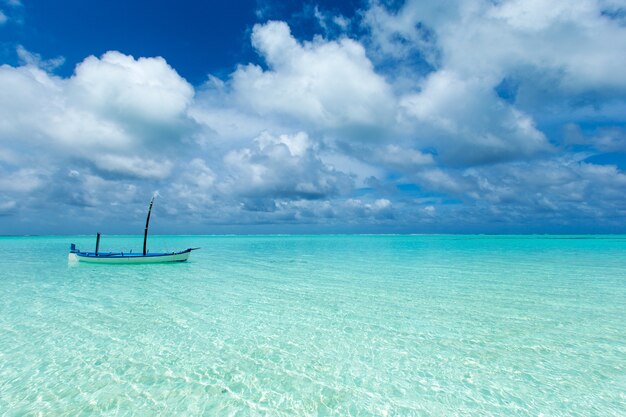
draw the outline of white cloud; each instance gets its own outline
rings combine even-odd
[[[42,59],[41,55],[31,52],[25,49],[22,45],[18,45],[16,50],[19,60],[22,65],[29,65],[41,68],[46,70],[51,71],[62,65],[65,61],[65,57],[59,57],[47,60]]]
[[[367,179],[373,177],[385,177],[385,169],[373,160],[372,163],[365,162],[359,157],[350,155],[350,152],[343,152],[338,150],[331,152],[320,152],[320,158],[325,164],[334,169],[339,170],[348,174],[355,179],[355,187],[362,187],[367,186]],[[377,152],[370,152],[370,155],[375,158],[379,156]]]
[[[310,42],[299,43],[291,34],[288,26],[282,22],[269,22],[264,25],[255,25],[252,36],[252,43],[270,67],[266,72],[259,66],[250,64],[239,68],[233,75],[232,86],[242,106],[250,105],[259,114],[280,114],[292,117],[299,121],[327,128],[343,127],[347,125],[370,126],[388,122],[393,116],[394,100],[389,87],[383,78],[376,73],[361,44],[347,38],[336,41],[326,41],[318,37]]]
[[[344,209],[353,216],[362,217],[371,217],[377,219],[389,219],[393,218],[393,209],[391,201],[387,199],[381,198],[382,199],[377,199],[371,202],[364,201],[361,199],[348,199],[345,203]]]
[[[188,183],[193,184],[202,190],[207,190],[213,187],[216,180],[216,175],[212,169],[206,165],[206,161],[199,158],[193,158],[188,165],[189,171],[185,175]]]
[[[603,152],[621,152],[626,153],[626,129],[614,126],[612,127],[603,127],[598,129],[592,134],[586,135],[578,125],[574,124],[568,124],[564,126],[565,142],[568,145],[587,145],[591,146],[597,150]]]
[[[0,125],[0,141],[6,150],[18,155],[26,155],[23,151],[24,146],[36,147],[60,158],[70,156],[94,163],[99,169],[144,178],[163,178],[171,172],[172,164],[157,155],[167,149],[175,148],[189,121],[185,113],[193,98],[194,89],[160,58],[143,58],[136,60],[116,52],[108,52],[100,59],[91,56],[77,66],[74,76],[64,79],[48,73],[39,56],[22,50],[25,66],[18,67],[0,66],[0,109],[3,115]]]
[[[337,16],[333,16],[332,20],[334,24],[344,31],[347,30],[350,24],[350,20],[341,15],[335,15]]]
[[[390,144],[380,149],[376,149],[370,160],[378,165],[381,164],[384,166],[405,171],[411,172],[421,167],[431,165],[435,163],[432,155],[414,149],[406,148],[394,144]]]
[[[456,177],[445,171],[439,168],[429,168],[416,173],[416,178],[417,182],[428,190],[430,190],[445,193],[457,194],[466,191],[467,186],[462,177]]]
[[[224,158],[224,163],[229,173],[230,179],[225,185],[228,189],[232,189],[242,195],[249,196],[280,198],[296,198],[315,199],[339,193],[342,189],[349,189],[352,180],[346,175],[324,164],[316,154],[314,146],[309,140],[305,133],[301,132],[294,135],[285,135],[275,136],[265,133],[255,139],[255,146],[231,151]]]
[[[396,59],[405,60],[413,54],[419,53],[424,63],[434,66],[438,65],[439,55],[438,50],[429,28],[418,24],[421,20],[434,13],[433,9],[440,7],[454,13],[456,8],[446,2],[433,3],[429,2],[424,2],[417,4],[406,2],[397,13],[389,12],[385,6],[379,1],[373,1],[363,14],[363,24],[372,33],[369,40],[371,51],[376,58],[381,59],[391,57]]]
[[[130,145],[134,142],[150,141],[151,137],[141,136],[141,130],[151,126],[155,130],[167,124],[174,125],[186,117],[185,111],[193,96],[193,89],[161,59],[144,58],[137,61],[117,53],[107,53],[101,62],[92,56],[79,65],[75,76],[69,79],[62,79],[32,65],[28,65],[16,68],[5,65],[0,68],[0,85],[4,93],[0,99],[0,104],[7,116],[0,128],[8,134],[18,134],[31,133],[23,136],[47,137],[51,140],[74,146],[96,145],[109,146]]]
[[[272,136],[267,132],[265,132],[257,138],[258,143],[260,148],[263,149],[268,146],[279,144],[287,146],[291,155],[295,157],[303,157],[309,149],[315,149],[315,144],[309,140],[309,138],[307,134],[303,132],[299,132],[294,135],[283,134],[276,137]]]
[[[1,25],[5,24],[8,20],[8,18],[6,14],[1,10],[0,11],[0,25]]]
[[[409,0],[396,11],[390,11],[379,2],[375,2],[365,11],[363,22],[371,32],[370,44],[378,63],[392,58],[395,75],[408,71],[412,76],[403,78],[396,84],[407,124],[415,117],[415,129],[421,143],[439,150],[442,158],[450,162],[470,164],[525,158],[550,149],[545,136],[537,127],[536,118],[571,116],[571,106],[578,106],[576,96],[583,103],[588,102],[588,95],[623,100],[626,90],[626,79],[622,75],[626,62],[626,55],[616,52],[626,49],[626,26],[602,12],[616,6],[602,1],[584,0],[575,4],[564,0],[549,3],[532,0],[513,0],[493,2],[483,0],[432,2]],[[503,80],[511,81],[510,101],[498,97],[495,91]],[[411,56],[419,57],[417,63]]]
[[[398,39],[411,40],[410,45],[427,55],[435,48],[440,49],[442,59],[436,68],[455,71],[466,77],[474,76],[493,77],[495,82],[507,73],[535,69],[537,75],[547,72],[558,72],[561,83],[549,86],[554,89],[565,89],[573,91],[587,91],[591,89],[618,88],[623,91],[626,86],[626,81],[620,76],[621,70],[626,64],[626,56],[615,52],[626,48],[626,27],[606,16],[603,11],[609,8],[609,3],[595,0],[584,0],[573,3],[566,0],[553,1],[548,3],[537,0],[511,0],[499,2],[492,2],[481,0],[459,1],[448,1],[444,4],[409,0],[398,13],[391,13],[376,3],[367,12],[365,22],[372,27],[375,44],[380,46],[395,40],[387,50],[403,45]],[[432,35],[423,39],[424,30],[432,31]]]
[[[413,118],[418,124],[417,129],[425,129],[425,142],[440,149],[443,159],[468,163],[479,163],[505,159],[513,159],[530,156],[541,151],[548,151],[550,147],[543,133],[536,128],[532,118],[499,99],[484,79],[464,79],[457,74],[444,69],[431,74],[424,80],[419,93],[407,95],[401,99],[401,106],[409,118]],[[428,136],[438,141],[431,143]]]
[[[127,180],[122,180],[118,179],[112,180],[87,172],[80,172],[76,170],[70,170],[67,176],[66,182],[60,187],[54,189],[53,194],[56,199],[63,199],[63,202],[71,206],[86,207],[102,210],[101,216],[106,217],[118,215],[118,213],[124,212],[128,215],[130,206],[139,200],[143,208],[146,201],[140,197],[148,198],[149,192],[142,193],[138,186]]]
[[[313,10],[313,14],[317,22],[326,34],[331,34],[337,31],[343,33],[347,31],[351,23],[350,19],[349,19],[342,15],[334,15],[328,11],[324,11],[320,9],[318,5],[316,5]]]
[[[495,207],[502,206],[507,208],[502,216],[506,219],[510,216],[525,219],[530,222],[536,221],[543,216],[550,216],[566,222],[584,218],[612,222],[616,214],[623,210],[621,191],[626,184],[626,176],[613,166],[606,166],[564,161],[556,159],[537,163],[505,166],[489,171],[472,169],[465,174],[479,185],[475,197]]]
[[[168,160],[155,160],[142,158],[137,156],[131,157],[121,155],[109,154],[100,154],[94,157],[95,165],[102,170],[127,175],[143,178],[165,179],[170,175],[173,164]]]
[[[104,114],[123,120],[134,119],[159,125],[178,122],[191,102],[195,90],[182,78],[161,57],[136,59],[112,50],[99,58],[92,56],[87,58],[77,66],[75,74],[70,81],[70,87],[78,102],[86,105]]]
[[[3,172],[0,178],[0,192],[6,192],[29,193],[41,187],[44,183],[43,178],[45,174],[45,171],[32,168],[22,168],[12,172]]]
[[[394,13],[376,2],[351,21],[317,9],[319,23],[335,34],[362,21],[370,31],[361,39],[315,37],[307,42],[295,38],[284,21],[255,25],[251,42],[266,65],[242,64],[224,81],[212,76],[196,90],[161,58],[135,58],[116,52],[86,58],[68,79],[52,74],[54,62],[20,48],[22,67],[0,66],[0,212],[4,218],[36,206],[34,196],[42,194],[73,209],[115,216],[123,210],[114,204],[139,207],[143,217],[145,201],[156,188],[163,192],[163,216],[182,217],[199,233],[206,224],[400,225],[404,227],[478,225],[526,225],[536,221],[557,225],[581,218],[589,224],[613,225],[626,211],[623,194],[626,178],[618,167],[580,162],[599,152],[624,152],[625,135],[621,127],[626,103],[621,73],[624,25],[598,11],[614,6],[585,0],[570,7],[558,0],[551,8],[538,1],[409,2]],[[582,99],[585,103],[564,111],[563,99]],[[588,128],[599,119],[604,127]]]
[[[614,166],[589,164],[563,158],[553,158],[529,162],[518,162],[450,171],[435,169],[424,170],[416,175],[416,180],[428,190],[439,192],[464,201],[464,208],[474,218],[486,224],[495,221],[505,224],[516,224],[516,222],[541,222],[543,218],[555,218],[562,222],[577,221],[576,219],[603,219],[610,222],[615,215],[624,209],[623,199],[621,191],[626,184],[626,175]]]

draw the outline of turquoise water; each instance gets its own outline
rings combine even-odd
[[[165,265],[67,265],[68,243],[92,250],[94,237],[0,237],[0,416],[176,415],[301,416],[622,416],[626,414],[626,236],[168,236],[154,236],[148,245],[155,251],[201,246],[188,263]],[[101,250],[141,250],[141,237],[104,237]]]

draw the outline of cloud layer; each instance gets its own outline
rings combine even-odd
[[[132,231],[154,189],[163,196],[157,210],[166,231],[202,232],[237,231],[457,231],[461,232],[626,231],[626,176],[620,163],[606,162],[609,154],[626,161],[626,77],[626,28],[620,3],[609,1],[551,2],[512,0],[500,2],[473,0],[440,3],[409,1],[393,9],[376,0],[350,18],[314,8],[312,17],[320,24],[320,33],[309,39],[296,39],[286,21],[267,21],[253,26],[250,39],[259,61],[241,64],[226,78],[208,74],[206,83],[193,87],[161,57],[132,57],[116,51],[85,58],[68,78],[53,73],[61,61],[46,59],[19,46],[21,66],[0,66],[0,222],[8,233],[31,233],[37,230],[62,232],[69,221],[73,231],[91,232],[90,215],[120,231]],[[32,216],[50,210],[56,215],[33,223]],[[130,214],[131,224],[124,227],[119,219]]]

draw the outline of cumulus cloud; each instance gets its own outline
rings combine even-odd
[[[576,124],[571,123],[564,126],[565,143],[568,145],[587,145],[596,150],[602,152],[617,152],[626,153],[626,129],[616,126],[603,127],[596,129],[592,134],[587,134]]]
[[[477,38],[482,43],[493,37],[493,30],[500,28],[506,29],[504,42],[490,51],[484,64],[495,64],[499,67],[519,66],[525,64],[533,67],[557,72],[561,75],[559,85],[553,86],[573,93],[593,90],[607,90],[618,88],[623,92],[626,87],[626,81],[616,74],[626,63],[626,57],[614,52],[626,48],[624,37],[626,29],[617,22],[609,18],[604,12],[609,2],[586,0],[575,4],[565,1],[556,1],[549,4],[538,1],[525,1],[515,0],[502,3],[487,10],[486,14],[492,27],[485,33],[478,34]]]
[[[549,142],[538,126],[535,118],[542,121],[559,119],[574,106],[594,100],[624,97],[626,85],[620,71],[626,64],[625,55],[616,52],[626,49],[626,26],[604,13],[611,5],[602,1],[586,0],[573,5],[566,1],[546,3],[528,0],[514,0],[495,3],[481,0],[463,1],[449,1],[442,4],[409,0],[396,10],[390,10],[377,1],[365,12],[363,23],[371,32],[370,44],[378,63],[391,59],[396,68],[403,69],[409,56],[417,56],[419,62],[409,59],[412,84],[403,79],[401,85],[403,91],[414,90],[400,95],[401,106],[409,121],[412,116],[416,120],[416,132],[425,132],[424,142],[439,149],[442,157],[449,162],[471,164],[526,158],[550,149]]]
[[[20,47],[17,51],[23,64],[18,67],[0,65],[0,108],[3,116],[0,120],[0,196],[16,203],[25,210],[30,206],[39,204],[32,196],[37,192],[49,195],[48,201],[75,207],[110,207],[111,203],[136,202],[143,187],[150,188],[152,183],[167,180],[177,165],[186,163],[185,141],[195,130],[195,124],[186,112],[193,102],[194,89],[161,58],[135,58],[116,52],[109,52],[98,58],[92,56],[79,63],[72,77],[62,78],[51,73],[56,64]],[[119,208],[108,211],[114,214]]]
[[[258,54],[256,62],[243,62],[227,77],[208,76],[204,84],[193,87],[162,58],[134,57],[113,51],[79,61],[70,77],[54,75],[54,68],[62,63],[18,47],[20,66],[0,65],[0,214],[5,220],[25,210],[39,210],[37,194],[57,203],[59,216],[94,214],[99,219],[110,219],[127,210],[143,218],[146,199],[158,188],[163,197],[156,212],[176,230],[195,232],[211,231],[211,225],[306,225],[317,227],[389,228],[401,231],[498,231],[503,225],[525,232],[534,224],[576,228],[576,222],[612,230],[626,214],[623,192],[626,177],[617,165],[587,163],[592,155],[626,152],[623,126],[626,92],[623,75],[626,26],[611,2],[584,0],[573,5],[561,0],[548,6],[533,0],[424,2],[409,0],[393,9],[375,0],[353,16],[342,16],[316,8],[310,10],[323,33],[304,39],[296,38],[285,21],[269,21],[254,25],[249,42]]]
[[[129,157],[121,155],[107,154],[101,154],[94,158],[95,165],[102,170],[120,173],[141,178],[165,179],[169,176],[172,168],[172,163],[168,160],[159,160],[145,159],[138,156],[133,157]]]
[[[394,144],[388,144],[382,151],[377,153],[380,162],[387,164],[387,165],[405,170],[411,171],[418,167],[426,165],[430,165],[434,163],[433,155],[413,149],[406,149]]]
[[[543,133],[536,128],[532,118],[499,99],[491,88],[481,79],[463,79],[459,75],[446,70],[431,73],[423,82],[419,93],[404,96],[401,101],[401,106],[407,117],[415,120],[420,128],[426,129],[427,137],[424,141],[440,150],[443,156],[448,162],[479,163],[527,157],[541,151],[548,151],[550,147]]]
[[[41,187],[44,183],[43,178],[46,171],[29,168],[24,168],[8,173],[5,172],[0,179],[0,192],[6,192],[29,193]]]
[[[135,120],[142,123],[160,124],[174,124],[180,120],[193,97],[194,89],[170,67],[163,58],[135,58],[113,51],[105,54],[100,58],[91,56],[78,65],[70,82],[71,94],[75,95],[77,101],[99,112],[103,115],[113,117],[119,121],[126,122]]]
[[[92,173],[88,170],[73,170],[67,171],[59,170],[54,177],[54,180],[58,182],[62,186],[52,188],[48,191],[52,201],[60,199],[70,205],[78,207],[100,208],[104,208],[108,211],[116,213],[115,207],[127,205],[136,201],[138,196],[139,187],[126,179],[125,180],[115,179],[106,179]]]
[[[432,168],[420,171],[415,174],[415,178],[418,184],[422,185],[428,190],[436,191],[441,193],[458,194],[465,190],[467,185],[462,177],[455,176],[448,172],[439,168]]]
[[[440,169],[428,169],[417,174],[415,180],[427,190],[437,192],[462,201],[463,211],[468,218],[478,219],[485,224],[523,225],[533,227],[533,223],[540,224],[545,221],[553,221],[571,226],[578,226],[591,219],[615,226],[624,213],[625,205],[620,191],[626,184],[626,175],[615,166],[590,164],[566,158],[560,157],[529,162],[504,163],[491,166],[475,167],[460,170],[444,171]]]
[[[607,86],[623,88],[626,84],[617,72],[624,64],[624,57],[613,52],[624,48],[624,26],[603,13],[610,7],[610,2],[591,0],[578,1],[575,5],[565,0],[547,3],[533,0],[510,0],[496,3],[482,0],[460,1],[451,0],[441,4],[409,0],[396,12],[390,11],[377,2],[367,11],[365,23],[370,25],[376,45],[382,45],[383,52],[391,53],[406,43],[426,55],[433,49],[440,51],[441,61],[431,63],[437,69],[447,69],[470,75],[501,77],[503,73],[528,68],[560,72],[562,83],[552,88],[597,89]],[[425,31],[431,34],[424,36]]]
[[[288,26],[283,22],[269,22],[263,25],[254,25],[252,36],[252,44],[270,67],[264,71],[260,66],[251,64],[239,67],[233,75],[232,86],[242,105],[248,105],[261,114],[275,113],[285,115],[306,123],[325,127],[374,126],[387,122],[393,111],[394,101],[389,87],[383,78],[375,72],[362,45],[348,38],[332,41],[316,38],[312,41],[301,43],[293,37]]]
[[[265,132],[255,139],[255,146],[231,151],[224,158],[224,164],[229,171],[230,179],[226,186],[245,196],[272,198],[292,198],[317,199],[338,193],[343,189],[349,189],[351,185],[351,180],[349,176],[326,165],[316,156],[315,146],[304,132],[300,132],[294,135],[286,135],[274,136]]]
[[[142,58],[137,60],[116,52],[109,52],[101,58],[90,57],[77,66],[75,74],[67,80],[48,73],[49,65],[41,65],[41,57],[23,51],[25,65],[18,67],[3,65],[0,69],[0,88],[3,92],[0,102],[5,117],[0,125],[0,142],[8,149],[14,148],[19,151],[24,144],[42,149],[54,154],[69,155],[93,162],[99,169],[145,177],[166,177],[171,169],[169,162],[157,162],[149,155],[156,150],[152,146],[167,146],[169,141],[177,142],[189,121],[185,111],[193,96],[193,88],[160,58]],[[21,155],[25,152],[13,152]]]
[[[350,213],[359,217],[372,217],[378,219],[389,219],[393,218],[393,210],[391,201],[387,199],[381,198],[371,202],[367,202],[360,199],[349,199],[345,202],[345,206]]]

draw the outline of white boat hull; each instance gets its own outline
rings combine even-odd
[[[182,262],[187,261],[191,252],[190,250],[181,252],[168,254],[149,254],[145,256],[129,254],[125,255],[121,254],[115,254],[109,255],[105,254],[96,256],[91,253],[83,253],[79,252],[75,253],[70,253],[68,257],[68,261],[75,262],[100,263],[105,264],[140,264],[155,263],[178,262]]]

